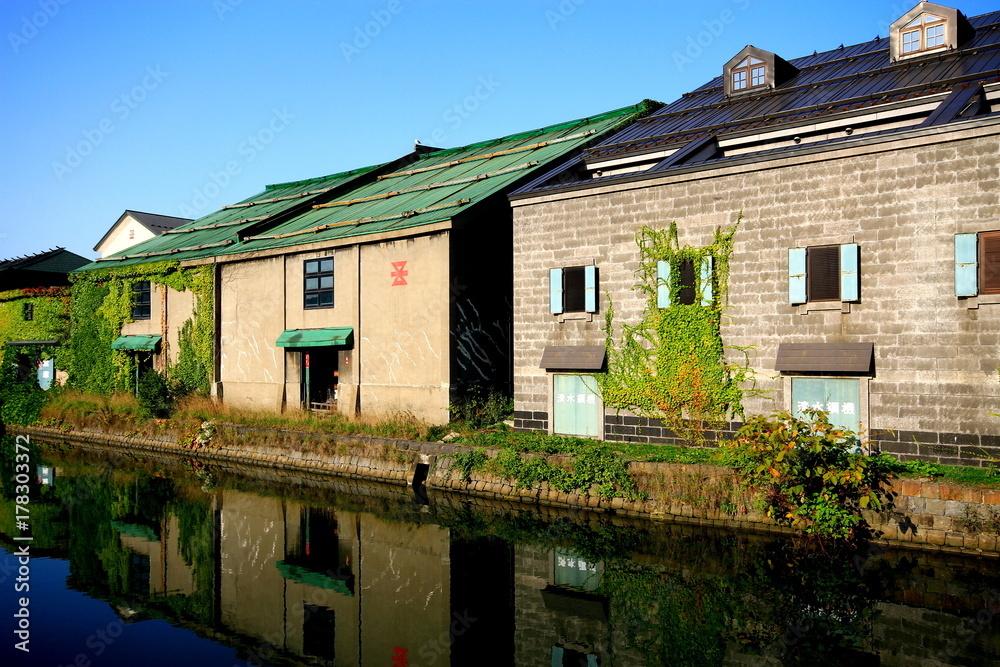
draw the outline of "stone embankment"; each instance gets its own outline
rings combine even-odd
[[[498,502],[537,505],[761,532],[790,533],[753,508],[753,495],[741,486],[733,470],[717,466],[640,462],[631,462],[628,468],[643,495],[643,499],[601,498],[593,488],[589,493],[567,493],[552,488],[546,483],[520,488],[515,481],[480,471],[472,471],[466,480],[453,463],[457,454],[469,450],[466,446],[358,436],[324,436],[294,432],[239,428],[240,444],[194,448],[181,444],[176,437],[165,435],[155,438],[91,431],[66,431],[39,427],[11,427],[11,431],[28,435],[41,442],[109,448],[136,454],[181,456],[211,462],[256,466],[298,473],[313,473],[413,487],[417,493],[452,492]],[[865,514],[871,526],[882,532],[885,545],[996,556],[1000,554],[1000,536],[986,530],[1000,530],[1000,490],[968,487],[926,481],[898,480],[894,481],[895,507],[891,512]]]

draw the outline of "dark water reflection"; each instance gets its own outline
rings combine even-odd
[[[0,569],[1,630],[0,665],[67,665],[462,665],[586,666],[814,664],[877,665],[1000,665],[999,580],[994,559],[961,559],[917,552],[808,555],[775,538],[674,524],[627,521],[606,516],[528,510],[432,494],[425,505],[404,489],[248,468],[220,468],[165,458],[140,458],[46,447],[32,453],[32,466],[45,483],[35,483],[32,498],[32,653],[13,650],[11,614],[16,606],[8,554]],[[7,553],[17,549],[10,441],[4,443],[0,543]]]

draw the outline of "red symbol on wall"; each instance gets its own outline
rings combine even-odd
[[[392,265],[395,270],[391,274],[391,276],[394,280],[391,286],[405,286],[407,283],[405,278],[409,272],[404,268],[408,261],[401,261],[399,262],[392,262]]]
[[[409,666],[408,655],[408,651],[409,650],[395,646],[393,648],[394,654],[392,660],[392,667],[405,667]]]

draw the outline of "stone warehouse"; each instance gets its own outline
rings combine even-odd
[[[212,313],[210,370],[213,392],[231,405],[270,409],[297,407],[379,415],[408,413],[432,423],[447,423],[450,405],[474,384],[505,389],[511,387],[512,219],[507,194],[649,111],[646,102],[596,116],[445,151],[421,146],[410,155],[390,163],[320,178],[270,186],[262,193],[103,259],[83,269],[126,276],[138,307],[110,343],[122,350],[153,351],[155,363],[166,369],[181,360],[162,345],[175,349],[184,342],[170,338],[196,314]],[[153,265],[160,273],[212,271],[211,293],[192,301],[192,292],[143,275]]]
[[[622,326],[664,317],[670,309],[717,309],[725,372],[747,363],[760,391],[741,401],[746,415],[821,408],[834,424],[863,430],[887,452],[951,463],[975,463],[1000,454],[1000,382],[1000,16],[1000,11],[967,19],[959,10],[923,1],[893,23],[889,37],[791,60],[750,45],[719,66],[722,74],[514,193],[515,327],[514,325],[516,427],[613,439],[663,441],[675,436],[634,396],[635,409],[611,404],[597,382],[624,357],[612,341],[620,340]],[[606,339],[605,318],[613,305],[613,335]],[[650,238],[672,246],[651,254]],[[730,412],[729,430],[740,420]]]

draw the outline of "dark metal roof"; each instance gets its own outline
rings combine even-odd
[[[891,63],[888,37],[791,60],[798,73],[775,89],[726,99],[721,75],[592,147],[583,157],[588,160],[611,159],[674,148],[714,135],[722,139],[726,135],[754,134],[810,121],[827,115],[866,110],[888,104],[919,104],[922,98],[971,85],[976,86],[1000,81],[1000,11],[968,19],[976,31],[974,37],[957,50]],[[552,183],[535,183],[514,193],[519,194],[558,186]],[[651,172],[674,168],[675,164],[664,161]],[[561,178],[559,186],[567,186],[567,178]],[[590,179],[582,176],[578,183]]]
[[[780,343],[775,364],[775,370],[783,372],[838,372],[860,374],[871,374],[874,370],[874,348],[871,342],[859,343]]]
[[[50,273],[68,273],[92,261],[67,250],[61,247],[52,249],[31,255],[13,258],[0,261],[0,272],[16,271],[30,271]]]
[[[126,216],[131,217],[141,224],[154,235],[158,235],[167,230],[173,229],[182,225],[192,222],[192,219],[148,213],[131,210],[125,210],[119,218],[94,246],[95,252],[105,242],[112,233],[121,223]]]

